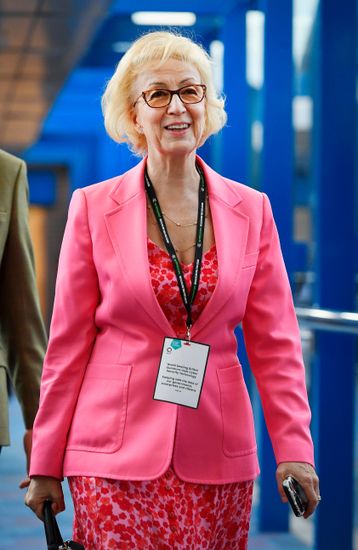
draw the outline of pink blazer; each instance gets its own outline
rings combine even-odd
[[[253,479],[259,474],[252,408],[238,358],[234,328],[242,322],[251,367],[261,395],[265,416],[277,461],[304,461],[313,464],[313,447],[309,429],[310,418],[299,334],[291,294],[269,201],[265,195],[217,174],[198,157],[207,182],[218,256],[219,276],[214,293],[192,330],[192,339],[210,344],[211,351],[198,410],[152,400],[163,337],[175,335],[159,305],[151,284],[147,252],[146,201],[143,179],[145,160],[123,175],[76,191],[73,195],[61,251],[50,339],[43,372],[40,407],[35,423],[30,475],[64,476],[80,475],[139,480],[156,478],[165,472],[172,461],[179,478],[192,482],[222,483]]]

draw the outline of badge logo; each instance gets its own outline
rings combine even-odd
[[[173,339],[171,343],[171,347],[175,350],[178,349],[180,349],[182,345],[182,343],[180,339]]]

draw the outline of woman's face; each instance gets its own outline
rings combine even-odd
[[[134,89],[134,101],[139,97],[135,107],[135,122],[137,130],[144,134],[147,142],[148,155],[188,155],[197,149],[201,142],[205,128],[205,97],[201,102],[194,104],[184,104],[178,95],[173,95],[170,103],[167,107],[153,108],[148,106],[141,95],[143,91],[158,89],[176,90],[190,84],[202,84],[199,73],[195,67],[188,63],[173,59],[170,59],[158,68],[151,67],[143,71],[136,79]],[[179,129],[177,125],[182,125]]]

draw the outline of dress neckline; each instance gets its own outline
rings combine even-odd
[[[147,238],[148,242],[152,244],[155,247],[162,253],[166,255],[168,258],[170,257],[167,251],[165,250],[153,241],[148,237]],[[215,241],[213,244],[207,251],[203,252],[203,258],[211,252],[216,248],[216,246]],[[191,267],[194,263],[194,261],[189,264],[187,264],[183,262],[180,261],[180,264],[188,268],[189,267]]]

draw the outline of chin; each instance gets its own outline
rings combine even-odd
[[[169,146],[165,148],[165,152],[168,154],[187,155],[191,153],[197,149],[198,145],[196,142],[189,143],[185,143],[178,141],[178,142],[170,144]]]

